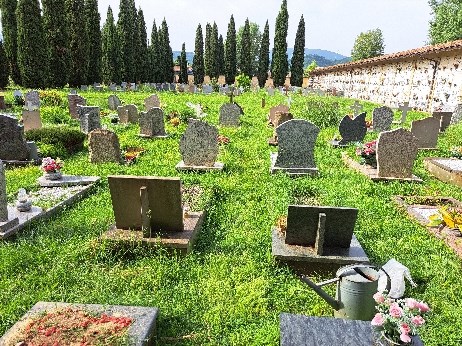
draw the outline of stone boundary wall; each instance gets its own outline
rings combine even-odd
[[[317,69],[311,75],[312,79],[310,84],[314,87],[344,91],[346,97],[371,101],[392,107],[396,107],[400,104],[409,101],[412,108],[426,112],[441,111],[453,111],[459,102],[462,95],[462,40],[433,46],[427,46],[412,50],[385,55],[370,59]]]

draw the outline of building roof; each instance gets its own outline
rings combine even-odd
[[[373,65],[377,65],[401,61],[418,58],[426,58],[438,56],[442,53],[460,50],[462,53],[462,40],[455,41],[434,45],[429,45],[414,49],[390,54],[383,55],[376,57],[352,62],[331,66],[319,68],[315,69],[312,73],[312,75],[322,74],[336,71],[347,70],[355,68],[359,68]]]

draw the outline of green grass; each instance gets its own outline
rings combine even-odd
[[[341,149],[333,149],[327,144],[337,131],[336,126],[322,129],[316,145],[315,153],[320,176],[292,179],[283,174],[269,175],[269,153],[277,149],[268,147],[267,142],[273,131],[266,125],[269,108],[284,101],[284,96],[266,97],[266,108],[260,108],[263,94],[248,93],[235,99],[245,110],[240,129],[221,128],[220,133],[230,137],[230,144],[221,148],[219,159],[227,165],[223,173],[177,173],[174,166],[180,161],[179,140],[187,125],[174,128],[167,124],[168,139],[150,140],[137,138],[138,126],[112,126],[106,118],[103,123],[116,130],[123,146],[143,146],[146,151],[135,165],[127,166],[112,164],[95,165],[88,163],[88,154],[86,150],[66,160],[65,174],[101,175],[102,182],[94,194],[46,222],[36,224],[13,239],[0,243],[0,334],[10,327],[37,301],[46,301],[153,306],[161,308],[157,328],[159,345],[279,345],[279,313],[286,312],[317,316],[332,316],[332,309],[292,273],[290,269],[277,265],[271,255],[271,227],[281,215],[286,215],[288,204],[306,200],[325,205],[355,207],[360,210],[355,232],[372,262],[383,264],[392,257],[408,266],[418,287],[414,289],[408,287],[406,294],[428,302],[433,310],[430,321],[420,332],[426,345],[460,345],[462,324],[458,319],[462,306],[460,293],[462,288],[461,261],[443,242],[435,238],[390,201],[393,195],[443,195],[462,200],[462,190],[436,180],[423,168],[422,159],[427,156],[448,155],[451,145],[462,145],[462,126],[451,127],[439,140],[439,150],[419,153],[414,173],[424,179],[424,184],[397,183],[375,183],[345,167],[341,160]],[[133,248],[122,252],[113,252],[97,239],[114,222],[106,176],[110,174],[180,176],[185,185],[198,184],[214,192],[208,210],[208,216],[193,252],[185,258],[168,256],[165,252]],[[167,112],[184,109],[185,102],[201,103],[207,107],[207,121],[217,125],[219,107],[229,99],[224,96],[212,96],[160,93],[160,98]],[[20,186],[31,190],[40,174],[38,167],[10,169],[6,172],[9,197],[13,198]],[[297,95],[292,97],[292,112],[296,118],[310,118],[306,98]],[[107,93],[81,92],[89,105],[99,105],[107,113]],[[143,101],[150,93],[118,93],[124,104],[134,103],[142,109]],[[340,114],[348,114],[353,100],[330,97],[326,102],[339,102]],[[411,112],[405,127],[409,128],[411,120],[425,117],[423,113]],[[52,109],[54,120],[57,113],[68,114],[64,105]],[[364,101],[369,120],[374,105]],[[377,134],[368,134],[367,140],[375,138]],[[12,98],[11,93],[6,94],[7,101]],[[63,99],[68,92],[61,91]],[[327,290],[333,294],[334,286]]]

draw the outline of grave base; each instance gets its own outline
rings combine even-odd
[[[314,253],[314,248],[295,245],[290,245],[285,243],[285,233],[281,232],[278,227],[272,227],[272,255],[279,261],[287,264],[294,269],[297,273],[307,275],[317,273],[334,272],[343,266],[358,263],[369,263],[369,260],[361,245],[353,233],[350,248],[324,248],[324,255],[318,255]]]
[[[364,175],[371,179],[373,181],[397,181],[414,182],[421,183],[422,179],[414,175],[410,178],[385,177],[378,177],[378,170],[368,165],[363,165],[351,158],[345,153],[342,153],[342,159],[347,166]]]
[[[19,219],[16,217],[10,217],[10,213],[8,209],[8,221],[2,222],[0,222],[0,232],[6,232],[13,228],[18,226],[19,224]]]
[[[318,169],[316,167],[312,168],[295,168],[279,167],[275,166],[278,154],[276,153],[271,153],[270,156],[271,164],[270,173],[273,174],[277,173],[278,171],[287,173],[290,176],[297,176],[310,175],[315,176],[313,175],[318,175],[319,173]]]
[[[100,179],[100,177],[94,176],[77,176],[63,175],[61,179],[57,180],[49,180],[42,176],[38,178],[37,183],[42,187],[57,187],[68,186],[85,185],[89,185],[98,182]]]
[[[27,160],[23,161],[15,160],[2,160],[3,164],[8,167],[8,166],[15,167],[21,167],[31,165],[37,166],[42,164],[42,159],[38,159],[40,160]]]
[[[158,235],[157,237],[145,238],[141,230],[133,230],[117,229],[115,224],[100,238],[104,241],[109,241],[117,243],[129,244],[131,245],[135,243],[150,246],[160,246],[173,251],[177,250],[184,255],[188,254],[192,249],[203,223],[205,216],[205,212],[190,212],[187,217],[184,218],[184,230],[177,232],[170,232],[167,234]]]
[[[169,136],[168,134],[164,135],[153,136],[144,134],[138,134],[139,137],[144,138],[150,139],[155,138],[161,139],[166,138],[170,137]]]
[[[179,171],[201,171],[205,172],[210,171],[222,171],[224,168],[224,164],[220,162],[215,162],[213,166],[195,166],[185,165],[184,161],[180,161],[176,166],[175,168]]]
[[[100,315],[104,313],[110,316],[121,316],[131,318],[133,321],[128,330],[128,338],[129,342],[128,346],[149,346],[154,344],[154,337],[157,317],[160,309],[151,307],[127,306],[104,305],[90,304],[76,304],[52,302],[38,302],[15,324],[0,338],[0,345],[7,345],[14,341],[20,331],[26,327],[30,318],[37,317],[44,313],[59,309],[73,308],[86,311]]]
[[[462,187],[462,160],[455,158],[424,158],[424,167],[433,175],[440,180],[457,186]],[[437,161],[440,160],[446,160],[452,163],[460,163],[460,170],[452,168]]]

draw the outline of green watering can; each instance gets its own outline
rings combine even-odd
[[[301,280],[309,286],[334,309],[334,316],[337,318],[368,321],[372,320],[376,312],[376,303],[372,296],[377,292],[378,287],[379,273],[380,269],[376,266],[372,265],[354,264],[339,269],[336,274],[336,278],[317,284],[313,282],[306,276],[301,276]],[[325,292],[321,287],[332,283],[337,283],[336,297],[335,299]],[[391,286],[391,281],[389,275],[382,269],[387,277],[387,285],[386,289],[389,293]]]

